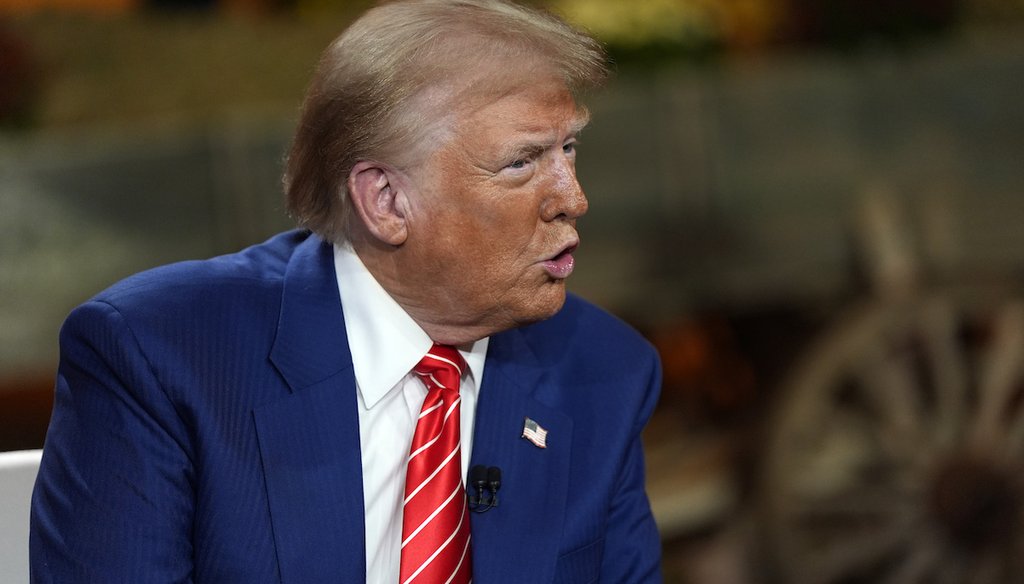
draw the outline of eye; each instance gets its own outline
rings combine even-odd
[[[516,169],[521,169],[525,167],[528,163],[528,161],[524,159],[520,159],[513,162],[507,166],[507,168]]]
[[[562,146],[563,152],[568,155],[574,154],[576,152],[577,142],[573,141],[567,143]]]

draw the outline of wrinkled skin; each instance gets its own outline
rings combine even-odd
[[[588,203],[575,174],[576,136],[586,121],[571,95],[557,79],[534,83],[458,111],[447,131],[437,134],[438,145],[418,163],[402,171],[390,170],[376,184],[387,183],[379,200],[392,196],[390,212],[400,219],[365,240],[353,239],[356,250],[374,276],[436,342],[459,344],[554,315],[565,301],[565,279],[572,270],[571,252],[578,243],[575,221],[586,212]]]

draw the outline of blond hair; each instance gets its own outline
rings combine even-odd
[[[401,166],[425,143],[428,130],[464,99],[512,89],[542,75],[557,75],[575,96],[600,84],[607,76],[604,52],[596,41],[552,15],[499,0],[406,0],[386,3],[370,10],[348,27],[323,53],[304,101],[301,117],[287,160],[284,181],[288,212],[303,226],[331,241],[343,241],[348,212],[347,178],[353,167],[359,160],[373,160]],[[442,95],[441,103],[427,108],[425,102]]]

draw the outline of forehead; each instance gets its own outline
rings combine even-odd
[[[466,156],[495,162],[504,155],[520,149],[535,149],[562,141],[580,131],[590,119],[586,109],[578,105],[563,77],[542,65],[530,69],[519,63],[500,71],[495,67],[489,67],[480,72],[460,76],[430,85],[420,92],[406,112],[407,127],[419,129],[405,141],[404,168],[413,168],[435,157],[452,160]]]
[[[466,102],[460,115],[456,115],[455,126],[459,134],[477,134],[498,132],[517,134],[555,134],[559,136],[576,133],[587,123],[588,116],[585,110],[578,106],[574,97],[562,82],[546,81],[538,83],[528,83],[499,92],[486,93]]]

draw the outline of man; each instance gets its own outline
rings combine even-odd
[[[289,206],[303,227],[233,255],[159,268],[122,281],[73,312],[62,330],[56,401],[34,499],[31,544],[34,582],[407,583],[658,582],[659,544],[644,489],[640,433],[654,406],[661,377],[657,357],[648,344],[622,323],[564,291],[578,241],[575,222],[588,208],[574,170],[576,136],[588,119],[575,94],[604,79],[603,55],[594,41],[550,17],[495,0],[411,0],[377,6],[352,25],[326,50],[312,83],[290,156],[285,180]],[[471,480],[468,499],[463,482],[469,468],[479,466]]]

